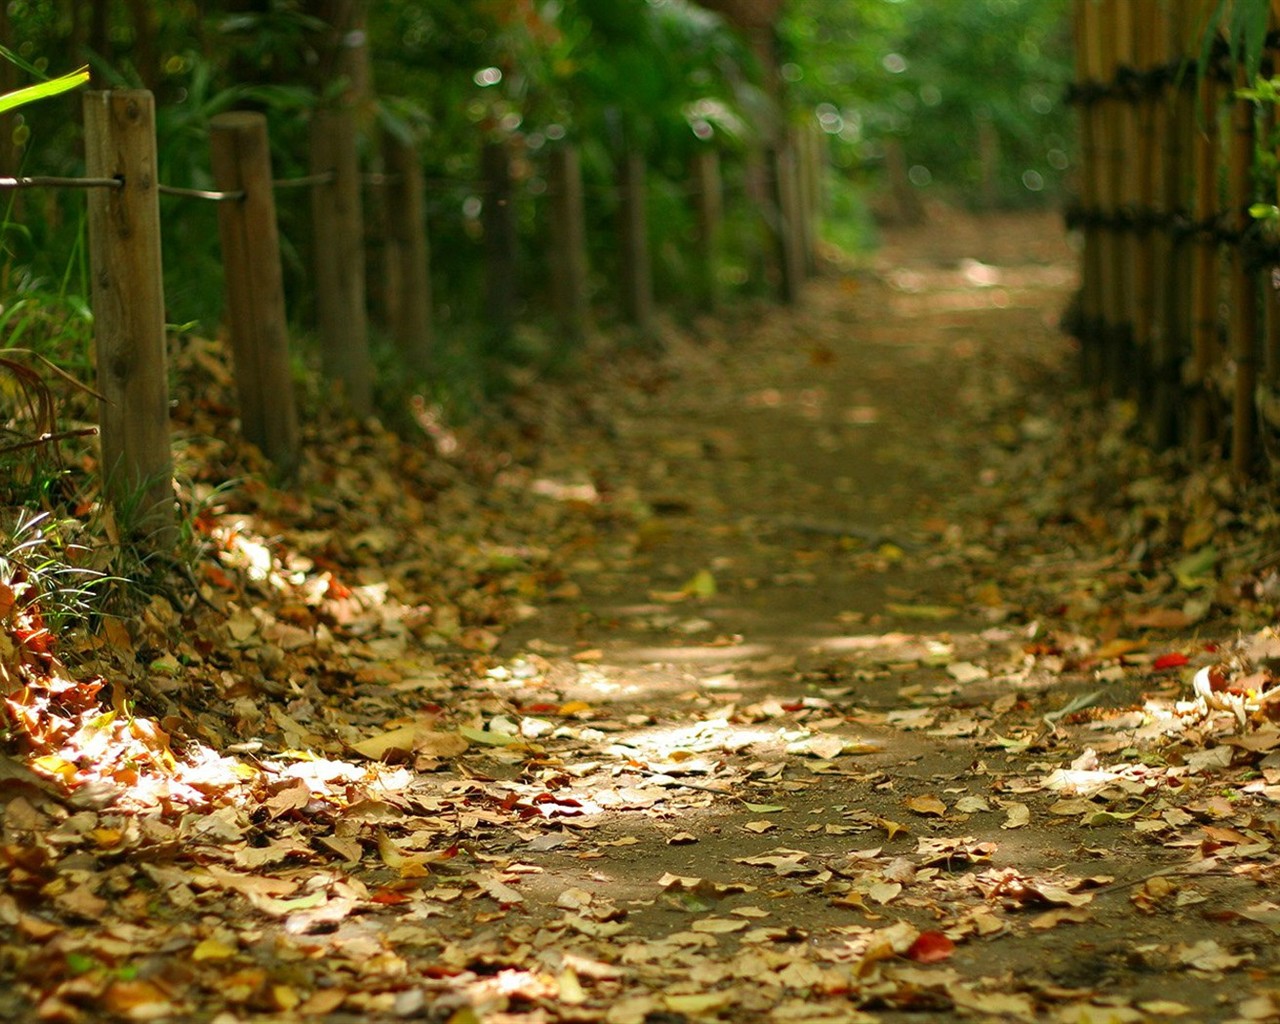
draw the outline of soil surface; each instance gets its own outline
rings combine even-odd
[[[441,485],[433,505],[414,485],[389,498],[438,541],[419,557],[374,517],[340,530],[325,518],[347,490],[382,501],[381,484],[344,482],[341,458],[304,499],[262,499],[238,513],[239,567],[258,591],[201,576],[206,605],[167,625],[178,659],[149,648],[145,706],[165,727],[202,736],[152,804],[100,799],[44,810],[31,785],[7,805],[9,891],[0,895],[0,923],[33,947],[0,961],[14,988],[0,999],[5,1019],[271,1019],[484,1021],[731,1022],[1280,1020],[1273,843],[1280,831],[1276,730],[1249,705],[1247,722],[1191,704],[1190,674],[1225,657],[1213,639],[1265,626],[1273,613],[1260,576],[1245,618],[1223,616],[1223,602],[1246,598],[1221,562],[1227,534],[1245,521],[1215,477],[1173,480],[1128,440],[1125,410],[1093,414],[1076,398],[1074,345],[1057,327],[1076,285],[1076,259],[1053,215],[975,218],[938,210],[922,228],[892,232],[871,261],[824,266],[797,308],[741,307],[665,332],[662,354],[614,351],[574,386],[527,386],[508,422],[469,440],[423,420],[442,452],[484,448],[483,486]],[[253,574],[249,529],[269,529],[311,558]],[[429,588],[478,559],[484,564],[448,616]],[[489,517],[499,538],[448,549],[451,525]],[[323,600],[281,594],[327,565]],[[210,664],[204,698],[164,680]],[[222,661],[196,640],[212,617],[226,631]],[[28,877],[40,879],[54,905],[32,901]],[[340,566],[337,532],[362,567]],[[36,834],[44,860],[18,852]]]

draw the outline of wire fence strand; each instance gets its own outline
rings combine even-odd
[[[0,177],[0,189],[51,188],[122,188],[124,184],[123,178],[68,177],[62,176],[25,176],[23,177]]]

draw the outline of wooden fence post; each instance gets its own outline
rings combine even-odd
[[[619,173],[623,308],[628,319],[643,335],[652,331],[654,309],[646,207],[646,170],[643,154],[631,150],[623,158]]]
[[[87,92],[84,98],[86,172],[90,177],[117,178],[122,186],[88,191],[88,227],[98,387],[100,391],[101,463],[105,492],[124,528],[158,546],[172,543],[176,531],[169,424],[169,404],[153,95],[146,91]]]
[[[565,144],[552,149],[549,160],[550,192],[551,283],[553,306],[562,329],[572,340],[581,340],[589,331],[588,268],[586,240],[584,196],[579,155],[576,146]]]
[[[826,143],[825,136],[821,129],[810,121],[801,135],[802,171],[801,177],[804,219],[806,271],[811,275],[817,274],[819,266],[819,251],[824,208],[824,191],[826,171]]]
[[[394,298],[390,312],[390,332],[406,365],[418,375],[425,375],[430,367],[433,342],[429,239],[427,233],[422,166],[418,148],[388,132],[384,136],[384,160],[387,176],[385,203],[388,211],[387,270],[397,279],[389,291]]]
[[[354,114],[350,107],[316,108],[312,120],[310,160],[312,174],[330,176],[326,182],[314,185],[311,191],[317,323],[322,366],[327,376],[339,383],[354,414],[363,417],[372,411],[373,372],[369,354],[365,283],[364,232]]]
[[[288,334],[266,117],[262,113],[242,111],[219,114],[210,120],[211,164],[216,187],[225,192],[243,191],[243,199],[220,202],[218,215],[225,280],[228,328],[235,367],[235,376],[243,434],[287,476],[296,466],[299,453],[298,425],[288,353]]]
[[[710,311],[716,309],[721,299],[719,275],[723,225],[723,193],[719,154],[713,148],[705,147],[695,153],[693,165],[693,194],[696,205],[697,238],[703,300]]]
[[[501,339],[507,338],[515,326],[520,290],[518,231],[514,206],[509,152],[507,146],[499,141],[485,144],[482,153],[482,173],[485,191],[482,209],[486,268],[486,313],[494,335]]]
[[[784,302],[795,304],[801,300],[803,279],[805,275],[801,233],[799,227],[800,207],[798,177],[794,149],[788,136],[783,135],[773,155],[773,169],[774,196],[777,214],[777,233],[776,242],[780,258],[780,296]]]

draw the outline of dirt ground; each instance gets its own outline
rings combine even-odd
[[[342,567],[326,516],[341,499],[341,458],[304,501],[258,499],[221,561],[259,582],[247,592],[208,572],[204,608],[167,625],[175,647],[145,651],[144,705],[166,729],[199,731],[156,798],[99,796],[49,808],[29,786],[7,802],[3,1020],[429,1020],[465,1024],[745,1022],[1280,1020],[1273,844],[1280,832],[1280,734],[1251,708],[1247,723],[1191,705],[1191,674],[1226,657],[1223,638],[1270,636],[1266,538],[1212,474],[1179,479],[1127,440],[1127,411],[1092,412],[1075,396],[1075,352],[1057,326],[1076,284],[1076,257],[1053,214],[971,218],[937,210],[922,228],[891,233],[871,260],[826,265],[795,310],[761,304],[667,330],[663,354],[612,354],[573,386],[528,386],[510,419],[473,443],[492,453],[482,487],[441,486],[431,502],[411,484],[353,486],[437,538],[420,557],[376,515],[343,532],[359,568]],[[311,555],[252,576],[250,524]],[[429,588],[478,558],[485,568],[448,618]],[[496,522],[494,537],[445,550],[453,523]],[[266,592],[306,587],[325,568],[328,594],[304,601]],[[502,607],[485,626],[471,599],[484,588]],[[1232,563],[1225,550],[1241,535],[1257,542]],[[169,682],[206,671],[204,691]],[[427,423],[442,452],[457,439]]]

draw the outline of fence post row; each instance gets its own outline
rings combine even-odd
[[[285,475],[293,471],[298,461],[298,425],[288,353],[288,333],[266,117],[256,112],[229,112],[215,116],[210,123],[211,163],[216,187],[228,193],[243,193],[240,199],[219,203],[218,217],[224,268],[228,329],[234,363],[242,431]]]
[[[104,493],[129,529],[168,543],[176,527],[168,414],[165,326],[153,96],[139,91],[87,92],[84,103],[87,167],[89,226]],[[289,363],[287,323],[266,118],[257,112],[228,112],[210,120],[211,163],[218,192],[193,194],[220,200],[219,228],[226,279],[227,319],[243,433],[287,476],[299,460],[299,430]],[[317,331],[323,371],[344,389],[347,402],[359,416],[372,412],[373,374],[368,345],[363,219],[353,111],[342,105],[315,110],[310,139],[310,176],[295,183],[311,185]],[[397,214],[387,222],[388,267],[395,279],[389,327],[407,365],[417,374],[429,371],[432,341],[431,294],[421,161],[415,146],[387,135],[384,141],[386,199]],[[772,181],[773,196],[759,196],[781,264],[784,298],[794,301],[814,259],[821,186],[818,135],[791,134],[768,168],[749,163],[747,181]],[[568,144],[551,150],[549,166],[554,310],[567,335],[581,338],[590,328],[585,202],[578,152]],[[488,319],[497,332],[510,332],[518,315],[519,247],[509,153],[502,143],[489,143],[482,154]],[[620,283],[623,314],[642,335],[653,330],[654,302],[646,207],[646,172],[643,154],[630,150],[618,166]],[[691,170],[702,281],[698,296],[711,308],[719,301],[724,202],[718,154],[708,147],[698,154]]]
[[[154,100],[149,91],[127,90],[111,92],[91,91],[84,95],[86,171],[90,177],[119,179],[121,187],[90,189],[88,196],[88,227],[98,389],[100,393],[100,445],[104,492],[127,530],[163,548],[177,535],[168,413],[169,403],[155,133]]]

